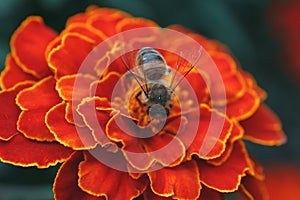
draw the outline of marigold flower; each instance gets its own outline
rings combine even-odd
[[[114,44],[105,43],[110,37],[124,31],[150,27],[160,27],[155,23],[147,19],[135,18],[126,13],[116,10],[91,6],[84,12],[69,18],[63,31],[59,34],[45,25],[40,17],[34,16],[28,17],[14,33],[11,40],[11,52],[7,57],[6,66],[1,75],[0,135],[0,161],[20,166],[33,166],[44,168],[63,162],[56,176],[53,188],[56,199],[133,199],[137,197],[147,199],[224,199],[226,193],[240,191],[250,199],[265,199],[264,191],[257,189],[257,185],[262,184],[264,178],[261,167],[249,155],[243,141],[247,140],[264,145],[282,145],[286,139],[279,120],[276,116],[263,102],[266,97],[265,92],[259,88],[251,75],[241,69],[226,47],[216,41],[210,40],[178,25],[169,26],[168,29],[187,35],[203,47],[216,66],[222,81],[222,87],[216,83],[216,79],[207,72],[207,77],[195,70],[191,71],[179,87],[164,125],[155,133],[156,126],[148,126],[149,118],[146,108],[137,101],[138,90],[129,90],[121,77],[128,71],[120,58],[108,63],[115,50]],[[80,71],[81,66],[95,47],[103,42],[110,51],[100,53],[92,67]],[[160,51],[171,68],[179,56],[162,50]],[[147,32],[146,37],[137,34],[135,42],[147,44],[155,32]],[[193,88],[197,101],[191,101],[191,94],[184,89],[189,85]],[[221,131],[210,125],[212,119],[222,122]],[[225,99],[212,99],[212,93],[218,97],[224,87]],[[114,95],[113,90],[119,83],[121,90]],[[125,96],[129,102],[129,109],[124,108]],[[173,146],[160,154],[156,151],[164,149],[168,145]],[[99,80],[99,66],[105,69]],[[218,137],[212,137],[211,132],[218,132]],[[110,160],[112,167],[104,162]]]

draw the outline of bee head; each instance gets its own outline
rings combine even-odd
[[[157,104],[155,104],[151,106],[147,109],[147,114],[153,119],[162,119],[166,118],[169,114],[169,109],[162,106],[163,105]]]

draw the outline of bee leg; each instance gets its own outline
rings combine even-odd
[[[143,91],[139,91],[135,96],[136,100],[138,101],[141,106],[144,106],[144,103],[142,103],[139,97],[139,95],[140,97]]]

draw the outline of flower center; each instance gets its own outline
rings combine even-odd
[[[150,122],[152,120],[156,120],[159,124],[159,117],[156,116],[160,114],[162,118],[167,118],[173,115],[176,115],[180,113],[180,105],[176,96],[174,96],[172,100],[170,102],[171,106],[167,105],[162,105],[153,103],[153,104],[150,103],[146,104],[148,103],[143,104],[145,100],[147,101],[147,97],[143,97],[143,95],[141,89],[136,89],[130,96],[129,101],[128,110],[132,118],[136,119],[139,126],[147,126]]]

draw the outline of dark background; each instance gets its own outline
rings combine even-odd
[[[227,45],[238,60],[243,68],[254,75],[259,85],[267,91],[269,98],[265,101],[280,117],[288,138],[288,143],[280,147],[268,147],[247,143],[250,153],[264,165],[273,165],[283,162],[300,163],[300,116],[300,85],[293,81],[292,75],[288,71],[288,66],[285,62],[277,34],[271,28],[268,13],[273,1],[269,0],[193,0],[186,1],[178,0],[167,1],[149,0],[116,0],[112,1],[88,0],[1,0],[0,7],[0,69],[3,70],[6,54],[10,53],[9,40],[14,31],[25,18],[30,15],[39,15],[43,17],[47,25],[58,31],[62,30],[68,17],[79,12],[83,12],[87,6],[93,4],[101,6],[118,8],[128,12],[134,16],[148,18],[153,20],[163,27],[173,24],[181,24],[207,37],[218,40]],[[34,168],[20,168],[0,163],[0,199],[53,199],[51,189],[57,167],[43,170],[38,170]]]

